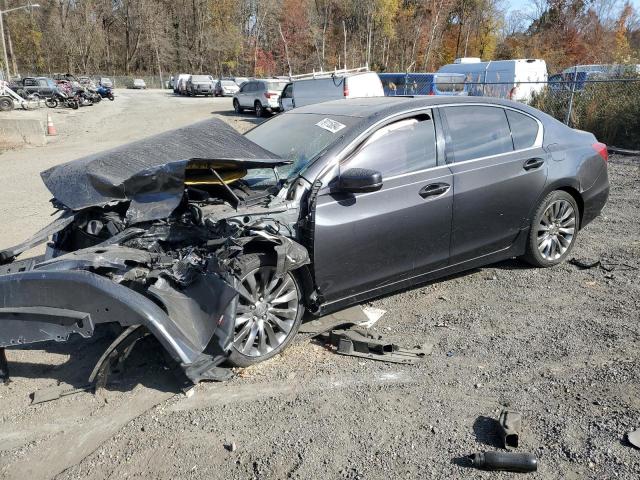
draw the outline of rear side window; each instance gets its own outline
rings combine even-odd
[[[455,160],[459,162],[513,151],[513,144],[511,138],[511,134],[504,110],[498,107],[480,106],[461,106],[443,108],[449,129]]]
[[[403,120],[394,123],[378,130],[368,139],[364,145],[347,164],[345,168],[365,168],[380,171],[383,178],[409,173],[436,166],[436,143],[433,119],[428,115],[421,115],[420,117]]]
[[[539,126],[537,122],[529,116],[510,110],[506,110],[506,113],[511,131],[514,147],[516,150],[528,148],[533,146],[537,138]]]

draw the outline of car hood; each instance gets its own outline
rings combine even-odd
[[[42,179],[57,202],[74,211],[121,202],[130,202],[127,212],[127,222],[131,224],[168,217],[182,200],[190,166],[200,169],[222,169],[231,177],[252,168],[272,168],[290,163],[252,142],[219,119],[211,119],[145,139],[57,166],[42,172]]]

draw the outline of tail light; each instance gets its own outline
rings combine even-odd
[[[277,97],[278,95],[277,93],[269,92],[265,92],[264,94],[265,98],[269,99],[273,97]]]
[[[608,152],[606,144],[599,142],[597,142],[592,145],[593,149],[602,157],[605,162],[608,162]]]
[[[347,84],[346,77],[343,81],[343,95],[344,97],[348,97],[349,95],[349,89]]]

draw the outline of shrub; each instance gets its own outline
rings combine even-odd
[[[623,148],[640,149],[640,78],[634,81],[597,83],[590,83],[581,91],[575,91],[569,126],[593,133],[599,140],[609,145]],[[539,94],[534,96],[531,105],[547,113],[561,121],[565,121],[571,93],[567,91],[554,91],[547,88]]]

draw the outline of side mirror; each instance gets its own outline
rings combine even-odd
[[[379,190],[383,186],[382,175],[379,171],[361,168],[352,168],[340,173],[337,186],[339,191],[352,193],[371,192]]]

